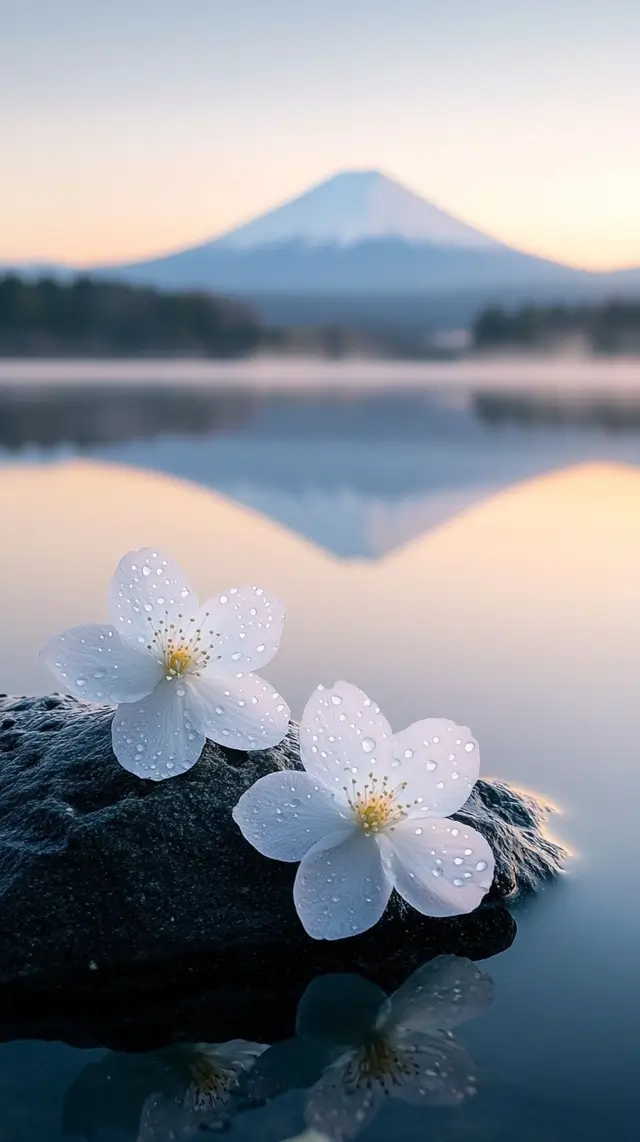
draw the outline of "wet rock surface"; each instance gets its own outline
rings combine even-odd
[[[280,972],[358,970],[378,957],[408,959],[450,950],[480,959],[493,935],[500,951],[513,939],[513,922],[497,903],[534,888],[558,871],[564,852],[541,833],[548,812],[540,803],[498,782],[480,780],[459,818],[487,836],[496,855],[497,871],[487,903],[471,917],[436,921],[423,918],[394,898],[381,923],[370,933],[336,945],[319,945],[305,936],[292,904],[292,886],[297,866],[265,859],[245,842],[230,815],[241,794],[259,777],[277,769],[300,768],[295,725],[279,748],[247,755],[208,743],[198,764],[185,775],[158,784],[139,780],[121,768],[112,754],[110,732],[113,711],[55,695],[41,698],[0,698],[0,985],[12,984],[10,1009],[28,992],[46,992],[51,1003],[70,986],[108,1004],[128,987],[142,997],[179,964],[182,977],[219,973],[227,986],[278,964]],[[304,949],[305,969],[294,962]],[[274,1002],[266,987],[265,1010]]]

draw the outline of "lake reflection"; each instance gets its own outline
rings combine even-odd
[[[386,1107],[361,1133],[366,1142],[425,1138],[439,1142],[628,1139],[636,1136],[635,1084],[640,1003],[636,965],[640,926],[633,872],[638,862],[636,807],[640,792],[640,440],[564,432],[495,432],[464,419],[410,436],[406,417],[359,434],[306,420],[294,409],[291,429],[271,411],[262,413],[261,430],[236,425],[224,435],[90,445],[92,459],[39,451],[5,457],[0,472],[0,522],[6,545],[0,611],[3,634],[0,689],[42,693],[53,686],[36,657],[44,638],[71,624],[106,618],[107,583],[123,551],[146,544],[162,546],[182,564],[199,591],[209,594],[242,580],[260,581],[288,602],[288,619],[282,650],[266,673],[299,715],[313,686],[342,678],[358,682],[388,713],[395,729],[431,713],[471,725],[483,748],[483,771],[537,791],[562,809],[552,826],[577,853],[566,878],[517,911],[519,933],[513,948],[490,959],[497,994],[489,1016],[464,1026],[461,1041],[482,1070],[477,1095],[453,1110]],[[13,1142],[59,1137],[55,1121],[66,1087],[87,1063],[87,1053],[55,1046],[21,1044],[1,1048],[0,1104],[13,1100],[4,1134]],[[304,1128],[302,1093],[284,1090],[268,1109],[242,1112],[229,1136],[248,1142],[277,1142]],[[54,1108],[48,1117],[30,1108],[24,1080],[26,1067]],[[129,1137],[115,1129],[103,1139]]]

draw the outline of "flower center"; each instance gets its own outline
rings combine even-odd
[[[206,668],[212,661],[220,659],[219,646],[221,637],[217,630],[197,627],[195,618],[186,618],[179,613],[176,622],[169,621],[168,611],[167,618],[154,620],[149,615],[150,633],[150,640],[147,644],[147,650],[153,654],[164,668],[166,680],[170,680],[188,673],[198,673]],[[205,623],[209,618],[209,613],[205,612],[204,616]],[[144,639],[141,635],[138,641],[143,643]]]
[[[393,1088],[399,1086],[411,1076],[418,1073],[418,1067],[411,1055],[398,1049],[389,1037],[379,1032],[373,1032],[356,1052],[345,1069],[343,1082],[348,1092],[355,1092],[363,1087],[370,1088],[374,1085],[381,1086],[385,1094],[389,1094]]]
[[[202,1110],[214,1107],[228,1098],[230,1092],[237,1083],[237,1075],[235,1069],[225,1067],[216,1060],[210,1057],[202,1055],[196,1057],[191,1063],[189,1070],[192,1081],[185,1094],[183,1103],[185,1109]]]
[[[168,673],[174,675],[180,675],[188,671],[193,664],[193,655],[190,649],[185,646],[180,646],[175,648],[167,648],[165,663]]]
[[[380,778],[370,772],[363,787],[359,789],[356,780],[351,781],[352,788],[344,787],[349,804],[365,834],[375,834],[392,828],[406,817],[409,806],[401,804],[398,799],[406,786],[405,781],[394,788],[389,788],[389,777]]]

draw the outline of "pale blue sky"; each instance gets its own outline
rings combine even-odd
[[[248,0],[0,0],[0,153],[2,157],[0,257],[42,257],[84,260],[137,256],[193,242],[232,226],[341,168],[378,167],[471,222],[512,243],[576,263],[607,265],[640,263],[640,2],[633,0]]]

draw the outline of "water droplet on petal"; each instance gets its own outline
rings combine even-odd
[[[479,871],[484,871],[487,867],[487,862],[483,861],[479,861],[476,865],[476,869]]]
[[[431,772],[435,771],[437,767],[437,763],[433,760],[429,760],[426,764],[426,769],[430,772]]]
[[[337,694],[331,694],[331,702],[336,706],[341,705],[343,700],[341,695]]]
[[[145,577],[149,576],[151,573],[151,569],[148,565],[144,565],[142,568],[142,572]]]
[[[464,747],[465,751],[469,753],[473,751],[475,747],[475,743],[471,742],[467,742]]]
[[[376,746],[376,743],[374,739],[370,737],[364,737],[361,742],[362,749],[366,753],[372,753]]]
[[[411,749],[407,749],[404,751],[404,755],[405,759],[409,759],[413,758],[414,754],[413,750]]]

